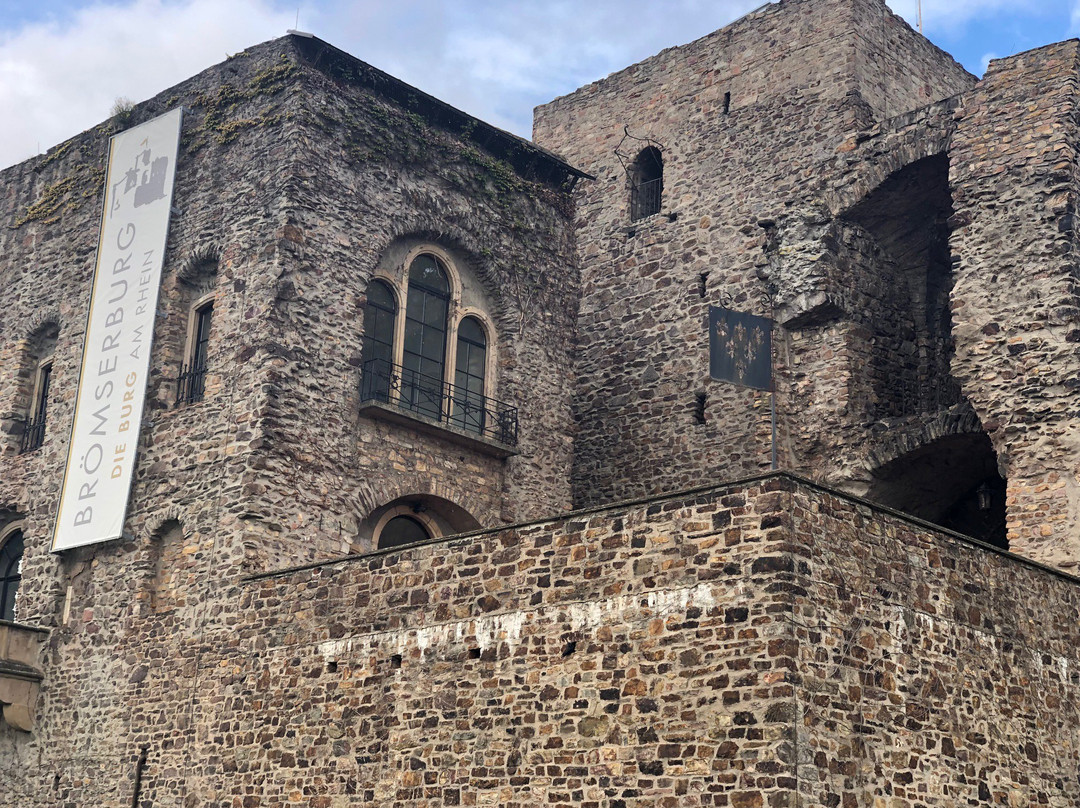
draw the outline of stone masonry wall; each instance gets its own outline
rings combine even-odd
[[[1080,132],[1077,126],[1078,44],[1072,40],[994,62],[976,91],[967,96],[951,151],[957,226],[950,241],[956,262],[956,284],[953,294],[956,346],[953,373],[960,379],[996,449],[1003,476],[1008,480],[1010,543],[1022,553],[1049,563],[1075,565],[1080,559],[1080,417],[1075,404],[1080,382],[1080,317],[1076,218]]]
[[[791,0],[768,6],[697,42],[667,51],[536,110],[534,138],[599,179],[579,185],[578,231],[583,278],[576,402],[575,499],[581,505],[684,487],[712,478],[736,476],[769,468],[768,396],[708,380],[706,315],[710,303],[766,315],[792,301],[769,296],[768,255],[775,223],[791,213],[820,209],[824,169],[878,116],[909,110],[968,87],[973,79],[879,4],[868,0]],[[795,357],[779,348],[776,356],[782,466],[810,470],[826,455],[805,453],[792,436],[817,429],[801,405],[791,373],[792,362],[829,362],[840,344],[822,345],[818,357]],[[624,166],[649,142],[659,147],[665,160],[661,213],[630,222],[630,185]],[[825,390],[826,401],[843,397],[841,368]],[[798,271],[812,273],[816,267],[803,263]]]
[[[1078,630],[1072,618],[1080,604],[1076,580],[779,474],[763,479],[246,579],[232,578],[200,637],[168,631],[165,615],[146,619],[143,643],[108,656],[117,698],[128,707],[111,755],[80,752],[78,768],[70,766],[72,735],[44,748],[35,764],[18,767],[0,805],[129,805],[137,758],[146,747],[141,798],[153,805],[227,806],[464,805],[704,806],[887,805],[903,808],[964,804],[1073,805],[1077,799]],[[98,703],[102,679],[85,673],[80,708]]]
[[[327,527],[341,532],[345,548],[372,549],[356,537],[356,525],[378,507],[407,494],[433,495],[465,509],[484,527],[556,512],[568,508],[571,444],[569,369],[576,315],[578,282],[567,196],[540,183],[525,180],[463,138],[441,130],[368,89],[351,86],[351,58],[337,52],[340,63],[326,71],[306,70],[304,82],[305,105],[296,112],[304,133],[295,143],[296,170],[289,182],[288,223],[265,317],[274,335],[262,358],[269,366],[273,395],[265,419],[270,437],[252,482],[262,493],[257,523],[284,527],[316,546]],[[357,415],[365,294],[376,269],[403,278],[408,249],[429,245],[446,251],[496,330],[488,346],[498,362],[485,394],[518,407],[520,430],[516,456],[504,460],[412,428]]]

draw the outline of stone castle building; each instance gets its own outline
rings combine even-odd
[[[673,48],[537,109],[532,143],[493,128],[312,37],[296,33],[253,48],[0,175],[0,548],[0,806],[34,806],[473,806],[934,808],[1080,805],[1080,285],[1080,41],[1067,41],[993,62],[979,81],[875,0],[781,0],[689,45]],[[50,548],[68,452],[98,240],[108,136],[182,105],[185,112],[136,472],[122,539],[55,553]],[[709,310],[716,306],[772,318],[773,393],[710,379]],[[772,471],[771,409],[775,403],[777,471]]]

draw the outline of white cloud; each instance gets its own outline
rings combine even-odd
[[[527,136],[531,130],[532,107],[670,47],[703,36],[762,4],[763,0],[503,0],[129,0],[39,0],[32,7],[18,0],[17,11],[33,10],[35,22],[0,34],[0,167],[24,159],[104,120],[117,96],[142,101],[231,54],[297,26],[431,94],[493,124]],[[923,17],[930,34],[1010,12],[1035,14],[1048,0],[923,0]],[[914,25],[917,0],[889,0],[891,6]],[[1073,9],[1074,26],[1080,27],[1080,0],[1050,0]],[[26,17],[3,13],[8,0],[0,0],[0,27]],[[990,48],[985,44],[967,57],[973,62]],[[995,50],[1009,52],[1007,45],[994,44]]]
[[[86,7],[59,21],[56,17],[0,36],[0,167],[22,160],[106,119],[117,96],[138,102],[250,45],[283,34],[295,19],[291,13],[279,12],[262,0],[192,0],[180,4],[161,0],[138,0],[122,4],[104,4]]]

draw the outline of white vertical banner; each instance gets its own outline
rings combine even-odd
[[[111,138],[98,251],[67,463],[51,548],[54,552],[121,537],[131,488],[146,392],[152,337],[171,208],[182,115],[178,108]]]

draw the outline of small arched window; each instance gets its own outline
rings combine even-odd
[[[188,324],[177,385],[177,405],[192,404],[205,398],[207,378],[211,361],[210,354],[217,284],[218,262],[217,257],[201,257],[183,268],[179,281]]]
[[[663,162],[660,150],[654,146],[649,146],[641,151],[632,164],[630,173],[631,185],[631,220],[638,220],[660,212],[663,187]]]
[[[53,355],[58,335],[58,326],[54,323],[49,323],[35,331],[30,340],[30,354],[27,358],[26,372],[20,375],[26,378],[28,392],[30,393],[22,437],[20,444],[20,453],[32,452],[43,445],[45,436],[47,411],[50,398],[53,366]]]
[[[386,402],[389,398],[393,376],[394,342],[397,308],[396,301],[390,287],[382,281],[376,280],[369,285],[367,293],[367,303],[364,310],[364,331],[362,349],[362,364],[363,394],[365,399]]]
[[[487,339],[483,326],[476,317],[469,316],[462,319],[459,325],[457,338],[452,420],[458,427],[480,434],[484,434],[486,418],[485,377],[487,357]]]
[[[426,541],[431,538],[429,532],[418,520],[406,515],[398,515],[390,519],[382,528],[378,537],[378,548],[386,548]]]
[[[15,603],[17,591],[21,580],[21,568],[24,548],[23,543],[23,534],[21,530],[15,530],[9,534],[0,549],[0,620],[15,621]]]
[[[402,365],[403,373],[401,394],[408,407],[425,416],[440,419],[444,416],[443,394],[450,293],[449,284],[446,273],[435,257],[429,254],[420,254],[412,263],[409,269]]]

